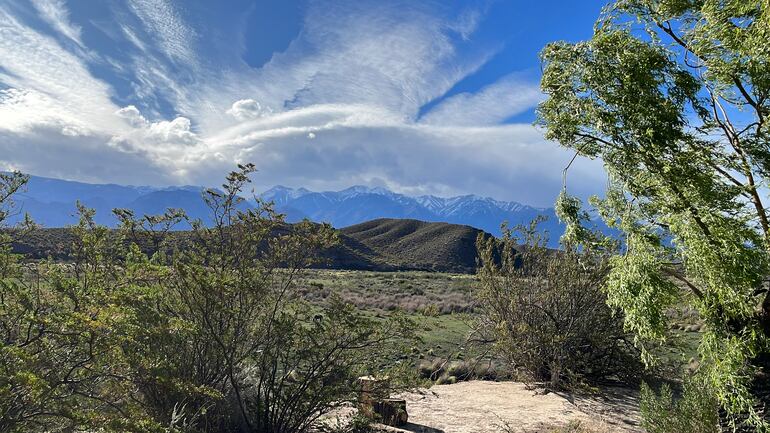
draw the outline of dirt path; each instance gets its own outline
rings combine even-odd
[[[534,433],[549,432],[556,427],[565,426],[572,421],[579,421],[582,425],[591,427],[600,433],[618,432],[627,433],[638,433],[643,431],[638,425],[639,417],[636,396],[627,390],[612,388],[602,390],[601,398],[579,398],[551,393],[543,395],[533,390],[528,390],[522,383],[506,382],[469,381],[450,385],[438,385],[419,393],[410,393],[400,397],[406,399],[410,423],[406,427],[406,431],[432,433],[496,433],[508,431],[519,433]]]

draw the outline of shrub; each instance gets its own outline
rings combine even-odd
[[[658,395],[646,383],[642,383],[640,408],[642,415],[644,427],[648,433],[678,433],[682,432],[695,433],[717,433],[721,431],[719,427],[718,402],[708,391],[705,385],[697,381],[697,377],[688,377],[685,381],[681,398],[676,398],[670,387],[666,384],[662,385]]]
[[[452,376],[445,373],[437,378],[434,384],[438,385],[453,384],[457,383],[458,380],[456,376]]]
[[[490,360],[486,361],[481,361],[475,364],[473,376],[478,379],[483,380],[495,381],[509,377],[509,376],[505,374],[504,368],[500,365]]]
[[[100,426],[104,431],[129,430],[142,425],[146,428],[157,427],[126,394],[132,389],[122,378],[127,376],[120,346],[134,325],[132,312],[122,299],[143,296],[144,288],[136,285],[125,285],[116,278],[114,256],[116,249],[107,229],[94,227],[91,214],[81,207],[81,221],[74,229],[79,238],[73,265],[63,266],[46,262],[20,267],[16,256],[10,254],[8,233],[0,233],[0,432],[81,431],[90,426]],[[0,225],[10,209],[8,199],[27,179],[22,175],[0,173]],[[26,233],[15,230],[14,235]]]
[[[197,431],[216,431],[289,433],[307,431],[324,414],[355,399],[357,395],[356,377],[384,373],[387,362],[406,352],[412,343],[410,322],[397,313],[383,322],[369,318],[336,296],[331,296],[318,311],[295,294],[294,278],[300,270],[314,263],[319,251],[333,244],[335,235],[329,226],[303,222],[289,228],[268,204],[263,204],[257,209],[242,210],[240,193],[254,167],[247,166],[229,176],[222,192],[214,190],[205,191],[204,198],[212,212],[213,227],[205,227],[193,220],[191,240],[184,250],[177,250],[169,258],[136,256],[129,264],[148,278],[152,276],[163,297],[153,304],[143,306],[146,325],[126,350],[141,397],[153,417],[162,423],[168,423],[168,416],[182,404],[197,420],[190,428]],[[144,221],[122,211],[123,230],[130,233],[142,228]],[[391,376],[395,384],[402,375],[394,371]]]
[[[518,227],[514,230],[506,230],[502,239],[480,237],[477,242],[482,265],[479,271],[481,286],[478,292],[479,303],[483,310],[475,327],[480,341],[493,342],[497,351],[509,364],[523,372],[525,380],[545,382],[547,387],[557,389],[571,386],[580,381],[597,379],[613,375],[632,377],[639,365],[623,330],[623,317],[609,309],[601,287],[608,269],[606,256],[592,251],[569,249],[555,251],[546,249],[546,239],[536,232],[536,220],[528,227]]]
[[[321,423],[317,429],[318,433],[373,433],[379,431],[372,426],[372,421],[371,419],[360,414],[357,414],[347,419],[341,419],[339,417],[332,422]]]
[[[74,230],[73,264],[44,263],[24,269],[9,251],[6,232],[0,232],[0,433],[78,431],[177,433],[229,432],[244,433],[288,433],[309,431],[324,414],[357,398],[357,376],[388,374],[395,387],[403,383],[407,363],[392,362],[414,344],[412,323],[399,314],[380,320],[371,318],[333,295],[320,308],[304,302],[294,284],[295,275],[318,258],[318,252],[335,242],[331,227],[305,222],[288,227],[268,204],[246,210],[239,195],[254,167],[245,166],[230,175],[222,191],[208,190],[203,194],[215,224],[208,228],[173,209],[160,216],[135,217],[129,210],[116,211],[123,224],[118,232],[94,224],[93,212],[80,206],[81,220]],[[0,174],[0,225],[9,208],[6,198],[23,184],[24,177]],[[175,223],[185,220],[193,228],[181,242],[170,243],[167,234]],[[139,238],[151,238],[157,245],[150,257],[138,245]]]
[[[439,311],[438,307],[434,304],[430,304],[422,308],[422,314],[427,317],[436,317],[439,315]]]
[[[470,361],[453,361],[448,364],[446,370],[448,375],[455,377],[460,380],[466,380],[472,377],[474,373],[473,365],[474,363]]]
[[[435,380],[444,374],[445,372],[446,361],[438,358],[431,361],[425,360],[419,363],[418,369],[420,377],[432,380]]]

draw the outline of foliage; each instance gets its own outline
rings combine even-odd
[[[622,316],[614,314],[606,303],[606,297],[600,288],[608,270],[606,255],[589,250],[580,252],[573,248],[557,251],[546,249],[546,242],[536,229],[536,221],[529,227],[520,227],[515,230],[506,230],[502,240],[479,238],[478,246],[482,265],[479,271],[481,286],[477,295],[483,308],[477,331],[483,335],[485,340],[494,342],[497,350],[516,369],[522,369],[531,381],[546,382],[547,388],[556,389],[573,386],[586,379],[595,379],[632,370],[633,365],[622,327]],[[495,260],[499,251],[500,260]]]
[[[315,263],[320,252],[334,243],[335,235],[329,226],[303,222],[289,228],[267,203],[256,209],[241,210],[241,192],[254,166],[246,166],[231,174],[221,191],[207,190],[203,196],[212,212],[213,227],[190,220],[193,241],[167,258],[160,247],[156,256],[133,263],[132,270],[151,276],[164,295],[148,312],[150,319],[128,353],[138,355],[131,359],[144,402],[156,419],[168,423],[170,414],[183,405],[187,415],[188,429],[198,431],[291,432],[307,431],[319,417],[357,396],[355,378],[365,374],[387,374],[382,359],[393,359],[392,352],[405,350],[400,346],[409,344],[411,323],[396,313],[383,323],[364,317],[354,307],[334,297],[318,310],[298,297],[294,282],[300,270]],[[120,211],[126,233],[153,231],[161,234],[178,218],[187,218],[176,211],[155,219],[137,219],[127,211]]]
[[[342,271],[319,269],[305,271],[297,280],[298,289],[304,298],[314,303],[323,303],[333,293],[337,293],[347,301],[364,310],[394,311],[399,310],[409,313],[418,313],[428,317],[434,317],[459,313],[472,313],[474,301],[472,292],[476,282],[475,275],[449,274],[419,271],[382,272],[362,271]]]
[[[163,215],[137,217],[127,210],[115,210],[123,225],[117,233],[94,223],[93,211],[80,206],[81,222],[71,229],[75,236],[71,265],[44,261],[21,266],[3,243],[0,287],[0,432],[68,431],[81,430],[155,432],[307,432],[323,414],[357,398],[356,378],[362,375],[390,375],[395,386],[402,385],[406,366],[391,363],[412,344],[412,323],[397,313],[384,320],[371,319],[333,294],[321,308],[304,302],[294,284],[296,276],[336,240],[331,227],[304,222],[289,227],[268,203],[246,211],[240,195],[254,166],[248,165],[229,175],[221,190],[207,190],[203,196],[212,213],[213,227],[189,219],[182,211],[170,209]],[[180,220],[193,226],[192,234],[182,242],[168,243],[170,231]],[[3,177],[0,193],[18,189],[24,181]],[[141,250],[136,240],[153,243],[151,257]]]
[[[718,402],[703,383],[698,383],[699,377],[688,377],[684,384],[682,395],[677,399],[671,389],[666,383],[662,385],[658,395],[646,384],[642,384],[640,409],[643,417],[643,425],[648,433],[677,433],[681,432],[702,433],[719,433]]]
[[[130,322],[130,315],[118,301],[129,289],[116,283],[105,229],[94,229],[90,214],[82,209],[81,223],[73,229],[80,234],[77,256],[70,269],[44,262],[20,267],[5,243],[1,252],[3,267],[0,279],[0,432],[68,431],[90,425],[99,425],[107,431],[114,429],[127,431],[143,424],[146,419],[132,416],[132,405],[126,398],[124,382],[116,379],[122,372],[120,345],[126,328]],[[16,180],[11,182],[4,178],[4,192],[9,191],[8,184],[17,190],[27,178],[16,174]],[[119,427],[110,421],[125,418]]]
[[[640,345],[665,339],[664,310],[677,301],[696,307],[708,326],[700,347],[704,381],[730,415],[730,421],[767,429],[766,415],[757,407],[760,397],[756,374],[767,357],[770,326],[770,294],[761,283],[768,274],[768,241],[770,226],[763,200],[770,170],[767,117],[770,112],[770,44],[770,7],[766,1],[726,0],[617,0],[607,7],[597,22],[593,39],[575,44],[556,41],[543,50],[544,71],[541,85],[548,98],[539,106],[539,121],[546,129],[547,137],[575,150],[578,155],[602,159],[610,180],[606,198],[591,201],[608,224],[623,231],[625,251],[612,258],[607,285],[610,304],[624,309],[627,329],[635,331]],[[650,352],[645,350],[645,361],[653,362]],[[679,286],[689,291],[682,299]]]

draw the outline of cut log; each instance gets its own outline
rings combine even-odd
[[[359,411],[365,416],[369,418],[373,418],[375,414],[373,408],[375,402],[389,398],[390,394],[390,383],[388,378],[375,378],[371,376],[366,376],[358,378],[359,390]]]
[[[406,424],[408,420],[408,415],[406,409],[406,401],[402,399],[394,399],[388,398],[386,399],[374,402],[374,412],[381,418],[381,422],[386,425],[396,427],[401,426]]]

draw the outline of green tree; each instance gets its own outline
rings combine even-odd
[[[766,0],[616,0],[603,11],[591,40],[574,44],[559,42],[549,44],[541,54],[544,65],[542,88],[548,97],[539,107],[539,122],[547,129],[546,137],[575,150],[577,154],[602,160],[609,177],[606,198],[591,201],[608,224],[623,231],[625,250],[613,258],[607,284],[610,304],[624,309],[627,327],[636,332],[640,345],[665,338],[665,309],[677,301],[695,306],[708,325],[700,345],[703,376],[731,421],[766,431],[768,417],[763,405],[768,384],[762,373],[769,361],[770,295],[764,282],[768,274],[770,225],[765,204],[770,166],[767,119],[770,114],[770,6]],[[561,218],[573,223],[580,206],[564,194],[560,200]],[[579,237],[581,230],[569,229],[567,235]]]

